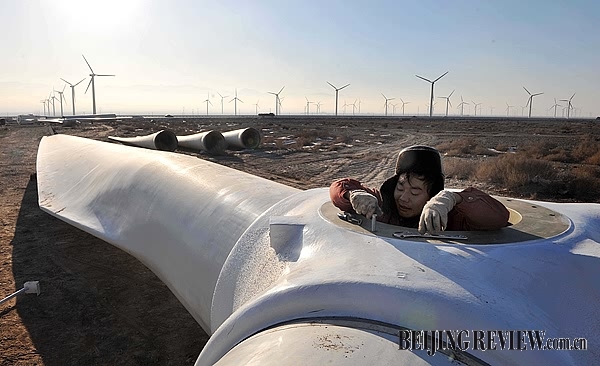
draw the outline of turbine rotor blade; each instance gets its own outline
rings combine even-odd
[[[62,80],[66,83],[70,85],[70,86],[74,86],[73,85],[64,79],[63,78],[59,78]]]
[[[338,89],[341,90],[345,88],[351,84],[346,84],[346,85]]]
[[[332,87],[337,90],[337,89],[334,85],[327,81],[328,84]]]
[[[439,77],[433,81],[433,83],[437,82],[437,81],[447,74],[448,74],[449,71],[446,72]]]
[[[285,87],[284,85],[277,94],[280,94],[283,90]]]
[[[422,77],[418,75],[414,75],[417,77],[430,83],[432,83],[432,81],[423,77]]]
[[[79,82],[72,86],[74,87],[78,85],[86,79],[87,78],[83,78],[83,79],[79,81]]]
[[[449,99],[451,97],[455,90],[453,90],[448,97]]]
[[[82,55],[82,56],[84,59],[86,63],[92,72],[93,74],[94,72],[89,63],[83,54]]]
[[[93,76],[90,80],[90,82],[89,82],[87,87],[84,93],[85,94],[86,94],[93,80]]]
[[[115,75],[101,74],[97,74],[94,76],[117,76]]]
[[[530,95],[532,94],[523,86],[524,90]]]

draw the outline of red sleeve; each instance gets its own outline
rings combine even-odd
[[[496,230],[508,225],[509,212],[503,204],[489,195],[475,188],[471,187],[457,193],[462,197],[462,202],[456,205],[449,214],[448,230]]]
[[[343,211],[354,212],[354,211],[350,203],[349,199],[344,198],[344,194],[350,191],[358,189],[366,191],[374,195],[378,198],[379,203],[381,204],[381,198],[378,190],[374,190],[364,186],[358,181],[350,178],[343,178],[332,183],[329,188],[330,198],[333,204],[338,208]]]

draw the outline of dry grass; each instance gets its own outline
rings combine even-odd
[[[481,145],[478,141],[471,139],[461,138],[437,145],[437,149],[441,152],[449,156],[456,156],[479,155],[497,155],[486,147]]]

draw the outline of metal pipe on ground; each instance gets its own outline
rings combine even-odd
[[[253,128],[245,128],[226,132],[222,133],[228,145],[227,149],[256,149],[260,145],[261,137],[259,131]]]
[[[212,130],[205,132],[183,136],[177,136],[178,145],[186,148],[205,151],[211,154],[223,154],[227,146],[227,143],[223,135],[217,131]]]
[[[172,131],[166,130],[162,130],[152,134],[144,136],[128,137],[120,137],[108,136],[109,140],[117,141],[127,145],[142,147],[150,149],[165,151],[175,151],[178,145],[178,140],[176,136]]]

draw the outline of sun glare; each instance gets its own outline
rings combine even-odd
[[[108,27],[115,26],[134,19],[142,4],[142,0],[129,0],[125,1],[117,0],[105,0],[101,1],[83,0],[65,0],[57,2],[59,12],[68,18],[72,22],[80,26],[97,27],[102,27],[103,31],[110,30]]]

